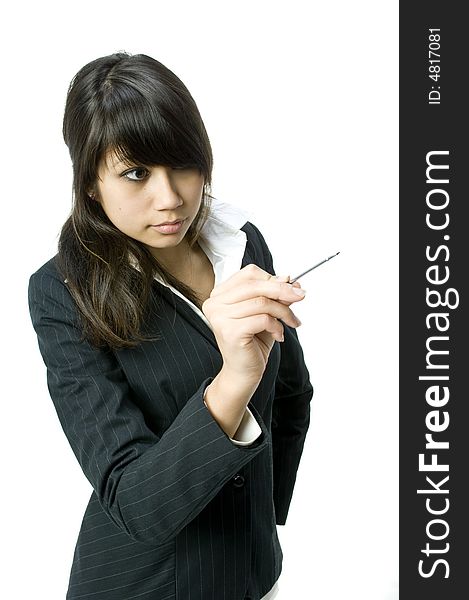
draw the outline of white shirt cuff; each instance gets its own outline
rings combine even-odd
[[[241,422],[235,434],[235,437],[229,439],[234,443],[238,445],[250,445],[261,435],[262,431],[254,416],[247,406]]]
[[[239,426],[233,437],[235,438],[229,438],[234,444],[244,446],[252,444],[261,434],[262,430],[254,416],[248,407],[247,407]],[[204,404],[207,405],[204,398]]]

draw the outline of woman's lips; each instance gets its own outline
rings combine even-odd
[[[158,225],[152,225],[152,228],[156,230],[161,233],[168,234],[170,234],[177,233],[181,228],[186,219],[184,219],[172,224]]]

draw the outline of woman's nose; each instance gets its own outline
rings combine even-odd
[[[163,166],[153,167],[151,176],[147,182],[147,191],[150,197],[155,210],[159,210],[179,206],[182,202],[177,190],[174,179],[172,176],[172,169],[169,167]]]

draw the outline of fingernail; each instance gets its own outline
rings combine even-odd
[[[301,288],[292,287],[292,291],[296,294],[300,296],[304,296],[306,294],[306,290],[305,290]]]

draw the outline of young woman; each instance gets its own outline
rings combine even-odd
[[[63,430],[93,490],[82,521],[73,558],[67,600],[256,600],[276,597],[283,556],[275,526],[285,524],[310,417],[311,383],[295,328],[300,324],[290,306],[305,297],[298,283],[288,284],[289,277],[275,277],[271,254],[261,233],[241,209],[210,196],[212,154],[208,136],[196,105],[185,85],[165,66],[148,56],[118,53],[89,62],[73,78],[66,99],[63,132],[73,165],[74,206],[60,233],[58,253],[30,276],[28,293],[31,318],[47,370],[48,387]]]

